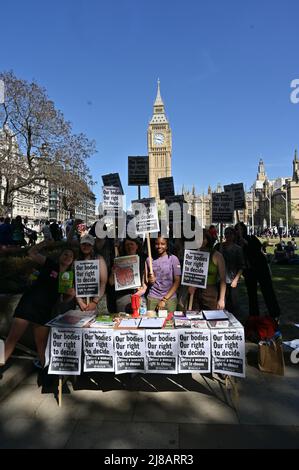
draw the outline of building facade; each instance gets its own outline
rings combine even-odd
[[[65,194],[63,188],[57,187],[44,180],[40,180],[25,186],[13,192],[9,205],[8,217],[14,218],[19,214],[23,219],[26,218],[29,226],[34,226],[48,219],[54,219],[58,221],[64,221],[69,218],[70,214],[65,208],[63,198]],[[10,129],[6,127],[4,130],[0,130],[0,164],[2,161],[6,165],[0,165],[0,208],[4,203],[4,196],[6,188],[6,180],[4,170],[10,177],[13,181],[12,175],[16,174],[19,178],[20,174],[24,175],[24,165],[23,156],[20,151],[17,141]],[[95,196],[89,189],[86,194],[81,198],[80,202],[75,208],[73,217],[82,219],[84,223],[91,225],[95,219]],[[0,216],[4,215],[2,214],[0,209]]]

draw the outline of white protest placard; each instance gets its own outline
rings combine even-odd
[[[237,328],[213,329],[211,331],[212,359],[212,372],[239,377],[245,377],[245,340],[243,327]]]
[[[147,156],[138,156],[134,157],[128,156],[128,186],[145,186],[149,185],[149,160]]]
[[[111,329],[97,329],[87,328],[83,330],[83,340],[84,362],[84,372],[114,372],[114,331]]]
[[[162,200],[166,199],[167,197],[171,197],[175,195],[174,188],[174,182],[173,177],[165,177],[163,178],[158,178],[159,197]]]
[[[114,259],[114,270],[113,268],[114,275],[115,287],[115,291],[120,291],[120,290],[137,288],[141,286],[140,274],[139,263],[139,255],[132,255],[128,256],[119,257]]]
[[[100,274],[99,271],[99,260],[86,260],[82,261],[75,261],[75,275],[76,297],[84,297],[95,296],[99,295]]]
[[[103,175],[102,174],[102,179],[104,186],[112,186],[120,188],[121,192],[121,194],[124,194],[123,189],[120,178],[118,173],[109,173],[111,174]]]
[[[144,330],[114,330],[115,354],[115,374],[130,373],[141,373],[145,372],[145,335]]]
[[[145,199],[136,200],[132,201],[132,211],[135,215],[134,217],[136,228],[136,235],[142,235],[146,233],[153,233],[159,231],[159,225],[157,204],[155,198],[143,198]]]
[[[205,289],[207,284],[207,280],[209,263],[210,254],[211,253],[197,250],[184,250],[184,260],[183,269],[182,280],[181,284]]]
[[[77,329],[51,328],[50,351],[49,374],[60,375],[81,375],[81,364],[82,342],[82,329]]]
[[[233,197],[231,193],[212,193],[212,223],[233,223],[234,205]]]
[[[170,374],[176,374],[178,366],[178,351],[177,330],[146,330],[145,334],[146,336],[146,372],[149,373],[161,374],[165,373]]]
[[[113,214],[123,209],[123,196],[120,188],[119,187],[109,186],[103,186],[103,210],[107,212],[105,213],[112,214]]]
[[[181,330],[178,331],[178,338],[179,348],[178,352],[179,356],[178,373],[211,373],[211,361],[210,338],[210,331],[208,327],[203,329]]]

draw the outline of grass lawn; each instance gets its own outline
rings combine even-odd
[[[281,310],[280,326],[284,339],[292,339],[299,338],[299,329],[292,324],[299,323],[299,308],[298,304],[299,298],[299,265],[282,265],[271,263],[270,266],[274,288]],[[242,321],[248,314],[248,301],[246,288],[243,278],[239,287],[240,309],[240,317]],[[262,295],[260,291],[258,291],[258,296],[261,314],[268,314],[267,309],[264,303]],[[269,246],[266,252],[273,254],[275,246]],[[298,247],[299,245],[299,239],[296,239]],[[279,241],[271,240],[274,244]]]

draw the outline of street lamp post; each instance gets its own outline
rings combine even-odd
[[[269,194],[269,196],[266,196],[266,198],[269,202],[269,224],[271,230],[272,224],[272,215],[271,200],[272,195],[270,191]]]
[[[252,190],[252,233],[254,236],[254,190]]]
[[[288,220],[288,200],[287,187],[286,189],[285,196],[286,194],[285,198],[282,193],[281,195],[284,200],[285,200],[286,204],[286,234],[288,238],[289,227]]]

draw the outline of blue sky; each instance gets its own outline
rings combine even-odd
[[[1,6],[1,40],[0,70],[13,70],[18,77],[30,80],[34,79],[46,88],[50,97],[73,125],[75,132],[83,132],[96,141],[98,152],[89,162],[95,180],[101,183],[100,174],[119,172],[129,200],[136,197],[137,188],[127,188],[127,155],[147,155],[147,126],[152,115],[158,76],[161,81],[161,92],[173,134],[173,174],[176,188],[196,186],[198,191],[207,191],[208,185],[215,187],[219,183],[244,182],[248,187],[255,179],[259,157],[263,157],[269,178],[291,175],[294,149],[299,146],[299,106],[290,102],[290,82],[299,77],[298,33],[299,4],[297,0],[272,1],[268,0],[217,0],[209,2],[198,0],[50,0],[42,2],[37,0],[16,0]],[[100,184],[95,189],[96,196],[100,196]],[[147,189],[143,188],[143,196],[147,196]]]

